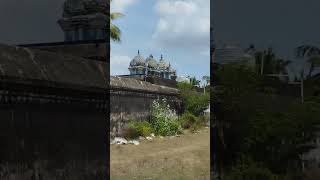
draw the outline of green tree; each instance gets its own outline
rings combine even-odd
[[[274,53],[272,48],[268,48],[267,50],[261,51],[257,51],[255,52],[256,64],[257,64],[256,69],[257,67],[256,71],[261,73],[262,74],[288,74],[287,70],[287,66],[291,63],[291,61],[280,58],[277,58],[276,54]]]
[[[202,79],[205,83],[206,84],[210,84],[210,76],[203,76]]]
[[[121,32],[120,28],[113,23],[113,21],[124,16],[124,14],[117,12],[111,12],[110,17],[110,36],[111,40],[115,41],[116,42],[120,42],[121,40]],[[111,1],[112,3],[112,0]]]
[[[184,109],[189,112],[196,116],[198,116],[202,113],[208,108],[210,101],[210,97],[209,93],[202,93],[198,92],[193,88],[195,88],[192,84],[184,82],[179,82],[178,85],[178,90],[179,88],[181,98],[182,98]]]
[[[197,77],[193,77],[191,78],[190,79],[190,84],[194,86],[196,86],[200,84],[200,81],[195,78]]]
[[[281,175],[286,174],[289,170],[300,171],[301,155],[314,147],[307,143],[316,138],[315,134],[318,130],[316,125],[320,123],[319,117],[320,113],[320,102],[314,97],[308,98],[304,104],[298,103],[296,99],[279,96],[276,92],[266,93],[264,89],[273,88],[266,84],[262,76],[254,70],[244,66],[230,65],[226,65],[218,68],[216,73],[217,85],[221,90],[219,93],[215,92],[213,107],[216,119],[213,123],[216,127],[216,134],[214,150],[217,164],[220,174],[232,172],[232,168],[243,154],[251,157],[253,161],[258,163],[269,170],[273,173]]]
[[[216,127],[217,135],[214,141],[217,146],[214,146],[216,155],[216,163],[218,172],[222,174],[230,169],[235,161],[238,153],[240,153],[244,137],[247,132],[246,128],[247,126],[248,117],[253,110],[251,104],[259,98],[254,98],[254,93],[258,87],[260,80],[260,76],[252,69],[243,65],[238,65],[228,64],[230,65],[220,66],[216,71],[216,80],[215,84],[217,89],[214,93],[213,101],[212,105],[214,110],[214,114],[216,118],[213,123]]]

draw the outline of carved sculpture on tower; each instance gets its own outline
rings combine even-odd
[[[64,32],[65,41],[75,41],[88,40],[107,39],[107,31],[109,27],[109,18],[108,11],[109,5],[108,0],[66,0],[63,7],[63,16],[58,22],[58,23]]]

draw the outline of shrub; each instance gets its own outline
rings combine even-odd
[[[179,121],[180,121],[182,127],[186,129],[190,128],[193,124],[197,122],[197,117],[192,114],[193,113],[187,112],[185,113],[181,116]]]
[[[165,99],[161,99],[163,100],[155,100],[152,105],[151,110],[151,126],[157,136],[158,135],[165,136],[174,135],[182,132],[182,130],[179,122],[178,121],[178,117],[175,112],[171,110]]]
[[[198,121],[200,125],[205,126],[206,126],[209,120],[209,116],[206,115],[202,115],[198,117]]]
[[[150,123],[149,123],[146,121],[138,122],[140,121],[131,121],[128,126],[128,127],[136,130],[139,135],[139,136],[143,136],[144,137],[148,136],[152,133],[152,129]]]
[[[124,128],[122,131],[122,137],[126,139],[135,139],[139,137],[140,135],[138,131],[137,130],[137,129],[130,127],[126,127],[128,128]]]
[[[193,133],[194,132],[200,129],[201,127],[206,125],[209,119],[208,120],[208,116],[204,116],[204,115],[197,117],[191,113],[190,112],[186,112],[181,116],[179,121],[180,121],[181,126],[186,129],[190,129]]]

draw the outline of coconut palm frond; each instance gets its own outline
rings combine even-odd
[[[121,30],[115,25],[111,23],[110,24],[110,37],[113,41],[117,42],[121,42]]]
[[[121,31],[119,27],[114,24],[113,25],[113,21],[124,16],[125,16],[125,15],[119,12],[114,12],[110,13],[110,36],[111,40],[113,40],[115,42],[121,42]],[[110,0],[110,4],[112,1],[113,0]]]
[[[111,20],[114,20],[122,17],[126,15],[123,14],[118,12],[113,12],[115,13],[111,13],[110,16]]]
[[[319,56],[314,56],[309,59],[308,60],[309,63],[313,63],[314,65],[319,66],[320,64],[320,56],[318,55]]]
[[[308,57],[320,54],[320,49],[318,47],[311,45],[304,45],[297,47],[295,50],[296,57]]]

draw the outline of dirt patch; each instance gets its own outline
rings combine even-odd
[[[205,180],[210,179],[210,133],[209,128],[201,130],[198,134],[194,134],[186,131],[183,136],[171,138],[156,138],[152,141],[142,141],[140,145],[111,145],[110,149],[111,157],[110,166],[111,180],[133,179],[172,180],[177,180],[181,179],[186,180]]]

